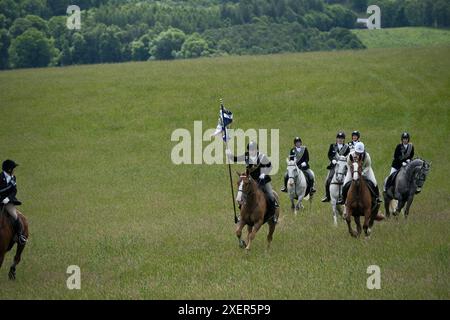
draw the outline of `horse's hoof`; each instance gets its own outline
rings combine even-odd
[[[240,240],[239,246],[241,249],[246,248],[247,245],[246,244],[244,240]]]
[[[11,268],[8,275],[10,280],[15,280],[16,278],[16,271],[12,269]]]

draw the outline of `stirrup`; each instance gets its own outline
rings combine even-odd
[[[283,186],[280,191],[283,192],[287,192],[287,188]]]
[[[330,198],[326,197],[325,196],[322,200],[321,198],[321,202],[330,202]]]

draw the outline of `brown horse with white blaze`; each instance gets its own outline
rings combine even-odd
[[[346,221],[350,235],[358,238],[362,230],[360,221],[360,217],[364,215],[364,222],[363,227],[366,237],[370,236],[372,227],[375,219],[380,220],[382,216],[378,217],[378,210],[380,206],[379,204],[372,205],[372,197],[367,183],[362,175],[362,161],[361,157],[354,157],[354,160],[350,168],[352,176],[352,181],[348,193],[345,205],[346,207]],[[353,215],[357,228],[357,232],[354,231],[351,226],[351,218]]]
[[[238,187],[238,195],[236,199],[241,206],[240,213],[240,219],[237,224],[236,235],[238,238],[240,247],[243,248],[245,247],[247,251],[250,250],[251,244],[254,239],[256,234],[263,224],[267,222],[269,226],[269,232],[267,238],[268,243],[267,246],[269,249],[275,228],[279,215],[279,208],[276,208],[273,216],[267,219],[266,212],[268,209],[265,193],[258,187],[258,183],[251,177],[248,170],[245,173],[239,174]],[[247,224],[248,232],[247,243],[241,239],[243,229]],[[277,201],[279,200],[275,191],[274,195]]]
[[[3,206],[0,211],[0,269],[2,265],[6,254],[6,253],[11,250],[17,241],[17,248],[16,253],[14,257],[13,263],[10,268],[9,273],[9,279],[14,280],[16,277],[16,268],[20,261],[22,253],[25,247],[25,244],[19,244],[16,238],[12,224],[11,219],[6,211]],[[21,221],[23,226],[23,234],[27,239],[29,236],[28,223],[26,218],[21,212],[17,211],[18,218],[22,220]]]

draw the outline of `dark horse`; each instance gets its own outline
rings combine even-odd
[[[394,216],[398,215],[406,203],[405,212],[405,218],[408,217],[410,207],[412,203],[418,187],[422,189],[429,171],[431,167],[431,163],[421,159],[415,159],[406,166],[401,168],[396,174],[395,183],[391,183],[390,185],[383,194],[384,196],[386,215],[388,218],[390,215],[390,204],[393,199],[399,200],[394,212]]]
[[[267,238],[269,249],[277,221],[279,216],[279,208],[276,208],[274,212],[267,213],[268,207],[266,197],[263,191],[258,187],[258,183],[251,177],[248,170],[245,173],[239,174],[238,187],[238,193],[237,200],[241,207],[240,212],[240,219],[237,225],[236,234],[239,240],[239,244],[241,248],[245,247],[247,251],[250,250],[251,243],[254,239],[257,232],[266,221],[269,225],[269,232]],[[246,224],[248,228],[247,244],[241,238],[243,229]],[[274,191],[274,195],[278,202],[278,196]]]
[[[13,263],[10,268],[9,273],[9,279],[14,280],[16,277],[16,267],[19,263],[21,259],[21,255],[25,247],[25,244],[21,245],[17,241],[17,237],[14,233],[11,220],[3,205],[0,211],[0,267],[1,267],[6,253],[11,250],[16,242],[17,242],[17,248]],[[18,218],[22,220],[21,221],[23,226],[23,233],[28,239],[29,235],[28,228],[28,223],[26,218],[21,212],[17,211]]]
[[[378,203],[372,204],[373,200],[367,183],[362,175],[362,161],[360,157],[354,157],[354,160],[351,167],[350,166],[352,177],[352,182],[348,191],[348,195],[345,203],[346,209],[346,220],[349,232],[354,237],[358,237],[361,233],[361,228],[360,217],[364,215],[364,224],[363,226],[366,237],[370,235],[373,224],[375,219],[380,220],[382,216],[378,217],[378,210],[380,206]],[[357,228],[357,232],[354,231],[351,226],[351,218],[353,215]]]

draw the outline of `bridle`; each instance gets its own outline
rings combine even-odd
[[[336,169],[335,171],[335,176],[337,181],[339,181],[339,178],[337,177],[341,176],[342,177],[341,182],[331,182],[331,184],[342,185],[346,174],[345,169],[344,172],[338,172]],[[339,159],[338,162],[345,162],[347,161],[343,159]],[[337,165],[336,163],[335,167],[335,169]]]

